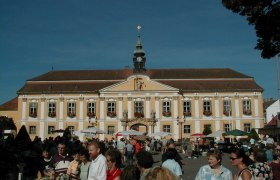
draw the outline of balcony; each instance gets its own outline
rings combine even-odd
[[[228,111],[223,111],[223,113],[225,116],[229,116],[230,114],[230,112]]]
[[[144,114],[141,112],[134,112],[134,117],[137,118],[144,118]]]

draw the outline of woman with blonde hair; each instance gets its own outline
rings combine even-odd
[[[155,167],[149,171],[149,172],[145,178],[145,180],[176,180],[178,179],[171,171],[166,168],[158,166],[159,167]]]

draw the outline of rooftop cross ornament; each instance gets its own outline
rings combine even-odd
[[[138,34],[140,34],[141,26],[139,24],[137,27]]]

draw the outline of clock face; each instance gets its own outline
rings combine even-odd
[[[141,57],[137,57],[137,62],[143,61],[142,60],[142,58]]]

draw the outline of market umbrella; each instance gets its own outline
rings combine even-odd
[[[133,135],[131,136],[136,135],[142,135],[143,133],[144,132],[140,132],[135,130],[129,130],[127,131],[121,131],[116,133],[115,136],[128,136]]]
[[[207,137],[220,137],[226,132],[222,130],[217,130],[219,131],[216,131],[206,136]]]
[[[155,133],[150,134],[147,136],[153,137],[158,136],[159,137],[163,137],[171,135],[174,135],[172,133],[166,132],[157,132]]]
[[[137,140],[144,141],[148,139],[152,139],[151,138],[145,135],[135,135],[137,136],[133,136],[133,139]]]
[[[105,131],[98,129],[100,128],[95,127],[91,127],[91,128],[81,130],[80,132],[82,133],[86,133],[99,134],[105,134]]]
[[[205,135],[201,133],[194,133],[196,134],[192,134],[191,136],[196,137],[205,137]]]
[[[234,130],[226,132],[222,135],[227,136],[244,136],[248,135],[248,133],[240,130],[238,129],[234,129]]]

